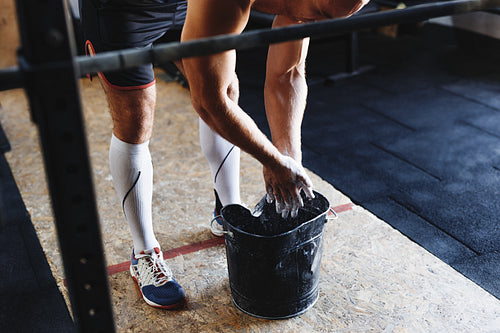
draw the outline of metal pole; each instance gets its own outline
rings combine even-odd
[[[19,62],[22,69],[26,91],[28,95],[33,119],[38,126],[57,231],[76,327],[81,332],[114,332],[114,325],[99,225],[82,116],[80,98],[77,82],[77,70],[74,62],[75,48],[64,0],[17,0],[17,7],[22,46],[19,58]]]
[[[243,50],[273,43],[295,40],[307,37],[328,37],[339,34],[352,31],[404,22],[416,22],[436,17],[459,14],[473,11],[490,10],[500,7],[500,0],[455,0],[418,5],[402,9],[358,15],[347,18],[328,20],[272,29],[260,29],[247,32],[237,35],[225,35],[195,40],[183,43],[171,43],[161,44],[146,50],[124,50],[99,53],[94,57],[78,56],[76,60],[79,76],[95,72],[124,69],[147,63],[160,63],[200,55],[207,55],[234,49]],[[0,90],[22,87],[22,74],[18,67],[13,67],[0,71]]]
[[[295,40],[311,36],[316,37],[327,37],[346,32],[387,25],[403,22],[416,22],[431,18],[500,7],[500,0],[453,0],[455,1],[438,2],[414,6],[402,9],[358,15],[347,18],[327,20],[272,29],[259,29],[240,34],[224,35],[190,41],[182,43],[170,43],[159,45],[147,50],[131,50],[115,51],[99,53],[94,57],[79,56],[77,61],[81,74],[103,71],[128,68],[147,63],[157,63],[195,56],[208,55],[233,49],[244,50],[268,44]]]

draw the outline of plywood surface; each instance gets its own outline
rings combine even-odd
[[[328,222],[325,230],[322,266],[320,276],[320,297],[316,305],[303,315],[287,320],[271,321],[254,318],[240,312],[231,304],[224,245],[212,245],[181,255],[173,255],[168,261],[177,279],[185,288],[188,298],[187,308],[175,311],[164,311],[151,308],[144,303],[126,269],[130,254],[132,242],[112,185],[107,154],[111,132],[111,121],[104,96],[98,82],[82,79],[81,86],[85,119],[106,259],[109,266],[123,265],[124,269],[120,269],[109,277],[117,329],[121,332],[161,331],[188,332],[347,332],[500,332],[500,301],[489,294],[363,208],[350,204],[337,220]],[[210,172],[199,147],[197,117],[190,104],[189,92],[175,83],[166,83],[158,80],[158,104],[153,138],[150,145],[155,167],[154,219],[157,237],[165,251],[212,239],[208,226],[214,203]],[[56,239],[36,128],[30,120],[26,99],[22,90],[0,92],[0,120],[13,148],[7,157],[40,240],[61,290],[65,293],[63,270]],[[253,206],[263,195],[263,184],[260,165],[248,155],[243,154],[241,171],[242,197],[247,206]],[[326,195],[333,207],[349,204],[350,200],[316,175],[311,175],[317,190]]]

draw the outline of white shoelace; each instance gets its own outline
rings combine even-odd
[[[170,269],[164,261],[161,252],[158,254],[154,252],[149,255],[139,258],[139,264],[141,275],[142,284],[147,285],[152,284],[157,287],[162,285],[166,283],[171,280],[173,275]]]

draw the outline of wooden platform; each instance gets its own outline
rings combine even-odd
[[[187,308],[175,311],[163,311],[151,308],[143,302],[127,270],[132,242],[112,185],[108,164],[108,148],[111,132],[111,119],[99,82],[82,79],[81,89],[97,198],[117,329],[121,332],[160,331],[187,332],[366,332],[500,332],[500,301],[495,298],[366,210],[352,204],[348,198],[316,175],[312,175],[316,190],[324,194],[339,211],[339,220],[327,222],[320,280],[320,298],[314,307],[301,316],[286,320],[273,321],[257,319],[244,314],[231,303],[224,245],[211,235],[208,226],[214,202],[209,169],[201,153],[198,140],[197,117],[190,104],[189,92],[175,83],[158,80],[158,104],[151,148],[155,167],[154,221],[156,233],[176,278],[184,286],[188,299]],[[58,285],[67,298],[63,270],[56,239],[36,128],[31,122],[25,96],[22,90],[0,92],[1,113],[0,119],[13,149],[6,155]],[[241,187],[243,201],[251,208],[263,195],[263,184],[260,165],[245,153],[242,158]]]

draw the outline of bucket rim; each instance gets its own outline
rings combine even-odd
[[[297,226],[290,230],[279,234],[273,235],[262,235],[250,233],[243,230],[229,223],[224,217],[223,213],[225,208],[233,206],[237,206],[241,207],[245,209],[253,216],[252,212],[248,208],[238,204],[230,204],[223,207],[220,215],[222,219],[228,226],[242,234],[262,239],[270,239],[282,237],[286,235],[290,234],[294,232],[298,229],[316,220],[322,216],[328,214],[330,208],[330,204],[328,199],[322,194],[314,190],[313,192],[316,198],[318,196],[327,203],[327,207],[325,211],[318,215],[314,218],[306,221]]]

